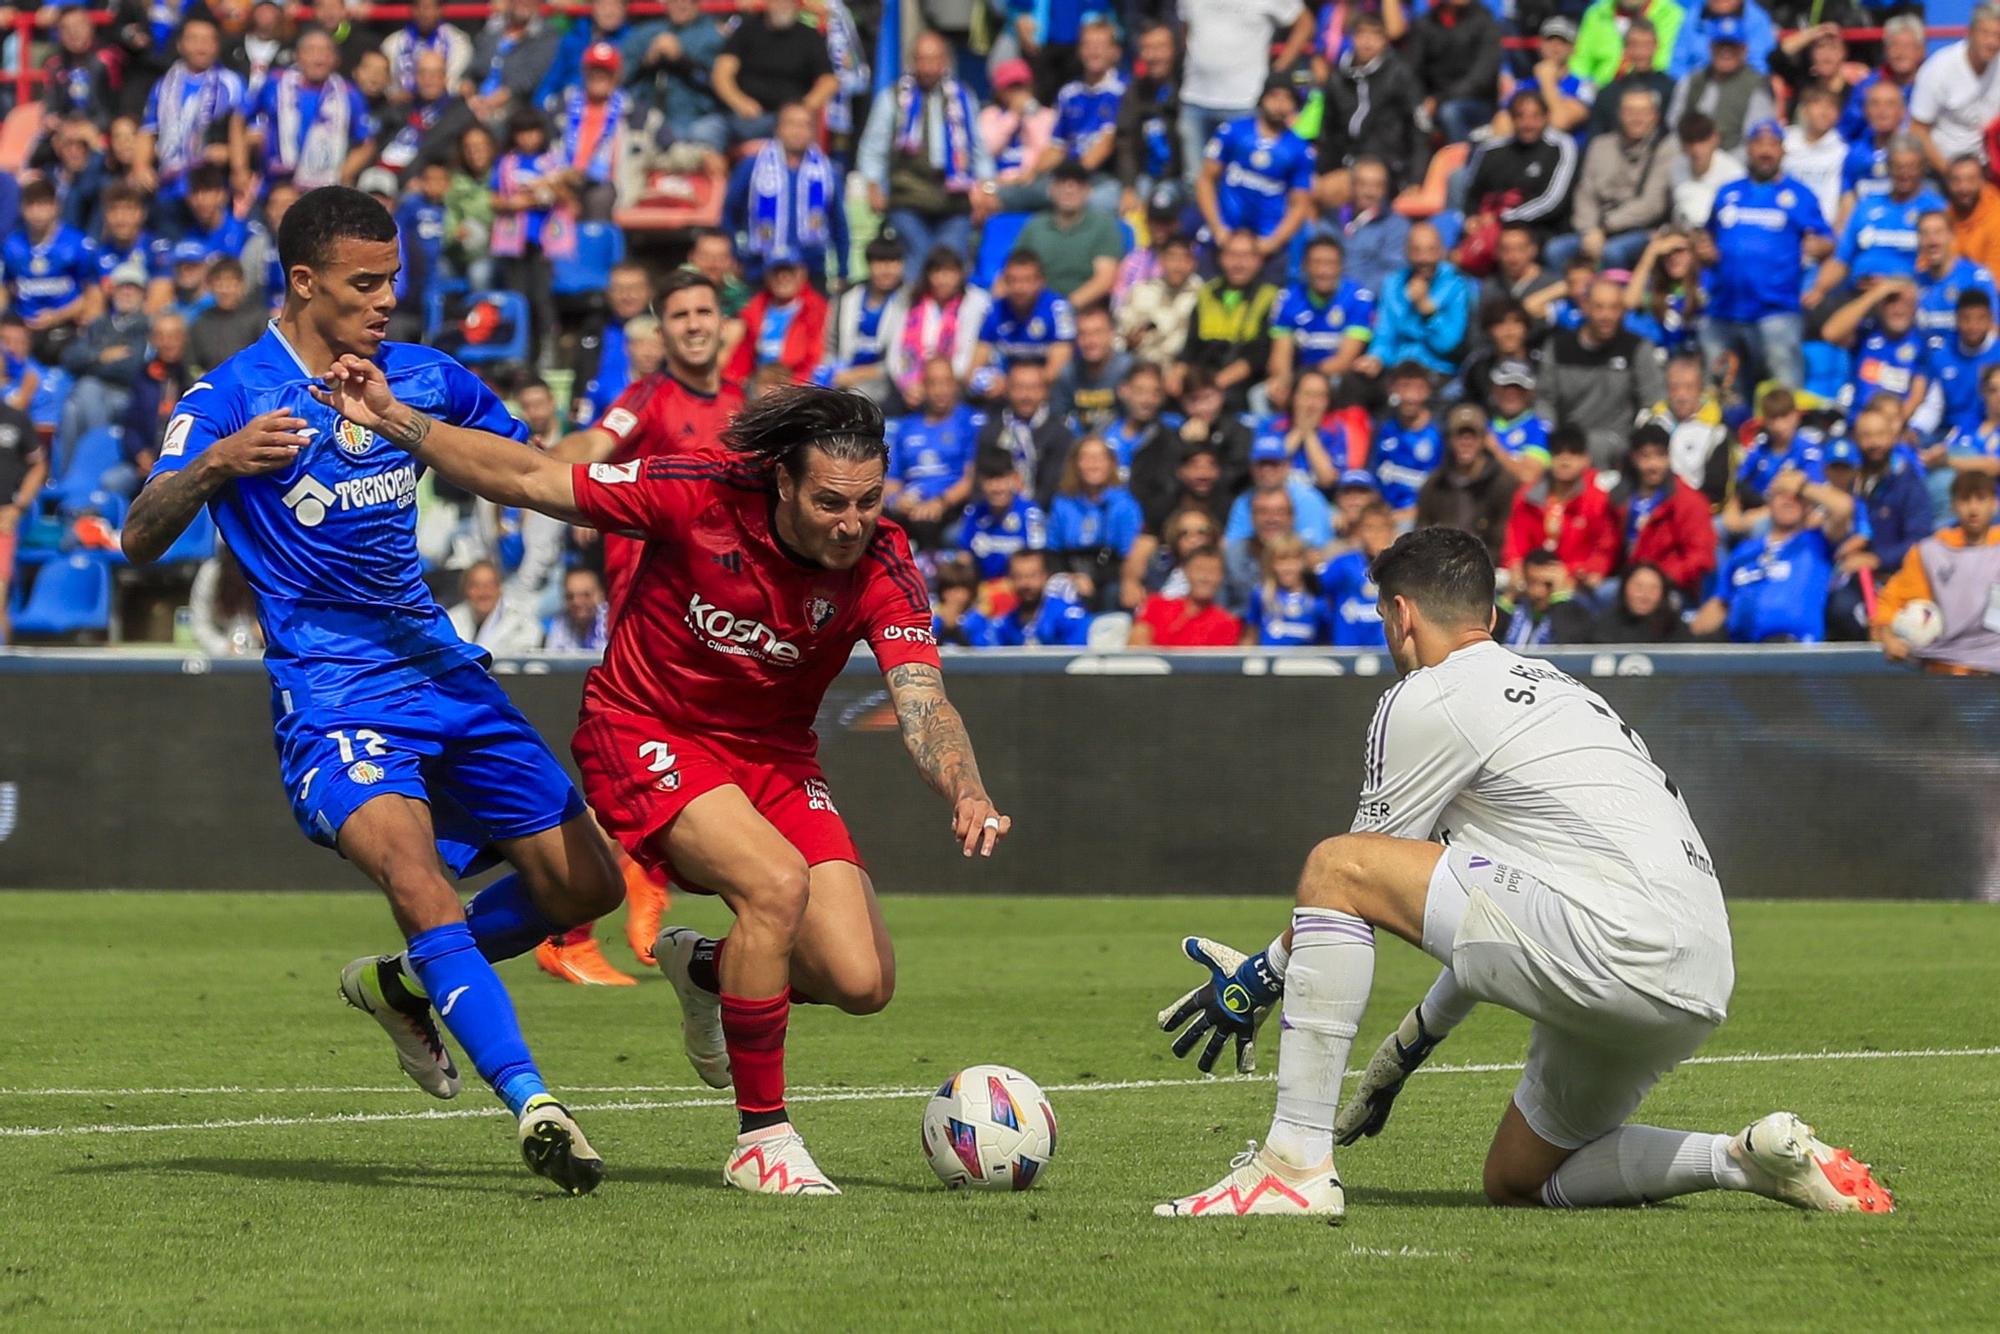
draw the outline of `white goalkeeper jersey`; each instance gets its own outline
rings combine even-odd
[[[1734,984],[1729,925],[1711,858],[1675,784],[1652,760],[1643,741],[1594,691],[1550,665],[1483,640],[1403,679],[1383,695],[1366,739],[1363,786],[1353,830],[1444,842],[1530,873],[1565,900],[1589,950],[1628,985],[1671,1005],[1720,1018]]]

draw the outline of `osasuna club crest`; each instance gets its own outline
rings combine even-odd
[[[834,618],[838,611],[836,604],[825,596],[815,595],[808,599],[806,605],[806,615],[810,628],[816,633]]]

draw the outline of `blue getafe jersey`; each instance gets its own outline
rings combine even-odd
[[[1070,599],[1049,594],[1043,600],[1032,617],[1024,617],[1018,606],[991,622],[991,643],[1000,647],[1083,646],[1088,640],[1089,615],[1081,605]]]
[[[1803,642],[1818,642],[1825,636],[1825,606],[1833,569],[1832,552],[1826,538],[1816,529],[1804,529],[1781,542],[1751,540],[1739,545],[1726,562],[1718,590],[1728,603],[1727,629],[1731,641],[1753,644],[1785,635]]]
[[[164,263],[168,251],[161,249],[157,239],[143,231],[134,242],[121,248],[106,242],[99,242],[97,251],[99,276],[105,279],[118,267],[129,259],[136,257],[145,264],[150,277],[170,276],[170,268]]]
[[[1069,157],[1078,157],[1100,137],[1114,132],[1119,108],[1126,88],[1123,78],[1114,70],[1107,74],[1100,84],[1094,87],[1079,81],[1072,81],[1059,90],[1051,142],[1065,148]]]
[[[204,230],[190,223],[177,242],[159,238],[152,242],[154,262],[161,272],[171,273],[174,252],[177,244],[191,242],[201,244],[206,262],[212,262],[225,256],[240,257],[251,234],[249,225],[232,214],[226,214],[214,229]]]
[[[1943,199],[1926,186],[1907,202],[1897,202],[1885,192],[1858,199],[1837,247],[1836,256],[1850,266],[1850,281],[1879,276],[1913,277],[1916,271],[1917,223],[1922,212],[1946,211]]]
[[[82,231],[59,223],[43,243],[32,244],[25,230],[15,230],[0,245],[0,264],[12,296],[11,309],[25,319],[64,306],[97,281],[100,272],[97,248]]]
[[[1287,129],[1267,138],[1261,129],[1259,118],[1255,114],[1225,125],[1208,141],[1206,159],[1222,164],[1222,174],[1217,190],[1217,203],[1222,222],[1232,229],[1247,229],[1260,237],[1274,233],[1285,214],[1290,190],[1312,188],[1314,148]]]
[[[1050,348],[1057,343],[1073,342],[1076,335],[1074,312],[1066,299],[1044,287],[1025,315],[1019,313],[1005,300],[996,301],[989,310],[980,332],[980,340],[991,345],[999,356],[1004,367],[1018,360],[1045,362]]]
[[[445,206],[412,192],[400,199],[395,214],[399,244],[406,258],[396,279],[396,293],[399,301],[425,302],[429,292],[409,293],[408,284],[413,268],[406,256],[413,246],[423,257],[422,272],[433,282],[440,274],[446,219]],[[423,309],[420,303],[417,308],[420,315]]]
[[[1378,589],[1369,575],[1369,560],[1365,553],[1357,549],[1342,554],[1330,560],[1321,572],[1321,591],[1330,624],[1332,644],[1345,647],[1386,647],[1386,639],[1378,609]]]
[[[1347,338],[1371,340],[1376,301],[1372,292],[1343,278],[1335,292],[1322,302],[1304,283],[1295,284],[1282,293],[1272,315],[1270,329],[1273,336],[1289,337],[1295,345],[1296,365],[1309,368],[1337,354]]]
[[[1949,453],[1956,456],[1993,458],[2000,457],[2000,427],[1982,420],[1976,427],[1953,429],[1946,441]]]
[[[1957,300],[1965,290],[1980,290],[1987,296],[1990,307],[2000,316],[2000,294],[1992,274],[1978,263],[1960,256],[1941,278],[1920,272],[1916,275],[1919,291],[1916,325],[1932,345],[1955,337]]]
[[[1838,403],[1843,412],[1854,416],[1879,395],[1887,394],[1907,399],[1916,377],[1922,372],[1926,359],[1924,339],[1920,331],[1913,327],[1900,336],[1892,335],[1871,321],[1867,332],[1854,351],[1849,379],[1840,392]]]
[[[1737,487],[1761,497],[1768,491],[1772,478],[1787,467],[1801,471],[1813,482],[1824,482],[1824,442],[1816,433],[1801,431],[1786,450],[1781,451],[1773,447],[1767,436],[1760,434],[1746,452],[1737,469]]]
[[[1441,431],[1435,416],[1421,428],[1407,428],[1392,416],[1381,428],[1376,441],[1374,470],[1385,501],[1395,510],[1414,507],[1421,484],[1438,465],[1444,454]]]
[[[1853,192],[1860,198],[1885,193],[1890,189],[1887,174],[1887,145],[1870,142],[1872,137],[1865,134],[1861,141],[1852,141],[1842,168],[1842,193]]]
[[[1272,647],[1317,645],[1331,642],[1326,610],[1320,598],[1310,590],[1276,590],[1273,597],[1266,599],[1264,586],[1260,584],[1251,590],[1246,621],[1257,627],[1259,645]]]
[[[306,421],[309,443],[283,472],[234,480],[217,492],[210,506],[221,533],[256,592],[267,646],[265,661],[275,688],[291,696],[287,711],[366,698],[485,660],[484,651],[462,642],[423,580],[416,542],[416,496],[420,467],[414,459],[316,402],[306,390],[313,379],[274,325],[254,345],[217,366],[183,396],[166,430],[155,473],[177,471],[261,413],[281,408]],[[418,345],[386,342],[377,357],[399,399],[444,421],[525,440],[529,432],[472,373],[441,352]]]
[[[920,412],[892,421],[889,425],[889,451],[888,475],[927,501],[938,498],[960,481],[973,456],[978,433],[986,418],[962,403],[941,422],[932,422]]]
[[[1047,545],[1046,521],[1042,511],[1024,497],[1018,497],[1006,511],[995,511],[981,498],[967,507],[959,532],[958,546],[973,555],[982,579],[998,578],[1006,573],[1009,558],[1013,552],[1024,549],[1045,549]]]
[[[1711,318],[1729,321],[1753,321],[1769,314],[1797,312],[1803,277],[1802,243],[1807,235],[1826,235],[1830,232],[1813,193],[1791,177],[1782,175],[1762,184],[1747,177],[1725,184],[1718,192],[1708,226],[1721,254],[1713,271]]]
[[[1123,487],[1109,487],[1096,501],[1082,495],[1059,495],[1053,500],[1049,518],[1049,546],[1057,551],[1090,551],[1107,547],[1122,555],[1130,550],[1144,526],[1141,508],[1135,498]]]
[[[1939,427],[1941,434],[1957,427],[1976,427],[1984,415],[1978,382],[1985,368],[2000,362],[2000,336],[1990,335],[1984,346],[1968,352],[1954,335],[1932,343],[1928,350],[1926,373],[1942,396],[1944,408]]]
[[[1549,427],[1546,421],[1530,411],[1510,422],[1495,417],[1491,426],[1504,449],[1512,456],[1524,456],[1536,459],[1545,464],[1549,461]]]

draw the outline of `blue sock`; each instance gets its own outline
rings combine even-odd
[[[518,1026],[511,1000],[490,963],[482,956],[466,924],[452,923],[423,931],[408,941],[408,960],[441,1019],[481,1075],[517,1116],[529,1098],[547,1091]]]
[[[548,919],[535,904],[521,876],[510,874],[495,881],[477,893],[466,908],[466,923],[481,953],[488,961],[497,962],[524,954],[544,939],[560,933],[564,928]]]

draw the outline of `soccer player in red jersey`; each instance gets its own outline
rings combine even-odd
[[[869,880],[817,763],[813,718],[854,645],[866,639],[885,674],[906,746],[924,777],[952,806],[952,830],[966,855],[988,855],[1012,825],[987,796],[963,723],[944,692],[927,591],[900,528],[881,517],[886,460],[881,412],[864,396],[802,385],[774,391],[744,411],[724,434],[725,453],[570,466],[494,435],[441,423],[398,402],[376,366],[350,356],[330,370],[322,400],[477,496],[605,530],[642,532],[648,539],[603,664],[589,674],[574,748],[588,800],[608,830],[641,862],[671,866],[680,884],[719,893],[736,917],[724,942],[669,931],[664,966],[680,994],[690,1061],[712,1086],[734,1085],[741,1133],[723,1168],[727,1183],[764,1194],[838,1194],[811,1158],[784,1109],[783,1052],[789,1009],[795,997],[865,1014],[885,1007],[894,989],[893,950]]]
[[[669,275],[660,292],[662,334],[666,352],[664,369],[630,384],[594,426],[565,438],[553,454],[568,463],[622,462],[719,448],[722,429],[743,406],[742,388],[720,375],[721,310],[719,292],[706,274],[684,269]],[[536,963],[550,975],[579,984],[628,985],[633,980],[611,967],[594,938],[594,923],[585,923],[536,947]],[[664,868],[650,870],[632,859],[624,859],[627,894],[626,937],[640,963],[656,965],[654,947],[670,891]],[[620,533],[603,535],[606,580],[614,621],[643,543]]]

